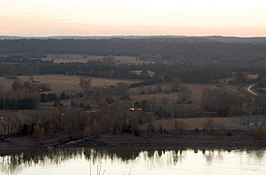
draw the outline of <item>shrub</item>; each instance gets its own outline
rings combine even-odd
[[[199,129],[197,128],[194,129],[195,132],[199,132]]]
[[[147,128],[147,134],[155,133],[155,128],[153,124],[151,123],[150,122]]]
[[[93,125],[91,121],[88,121],[84,127],[83,130],[83,137],[88,137],[92,135],[92,125]]]
[[[173,125],[173,129],[175,133],[176,133],[183,130],[184,125],[183,121],[174,121]]]
[[[10,133],[15,135],[20,131],[21,127],[21,126],[20,122],[16,116],[12,116],[9,118],[10,128]]]
[[[39,140],[41,140],[43,138],[44,134],[44,128],[40,128],[40,126],[38,125],[34,125],[33,132],[33,136]]]
[[[210,133],[212,133],[214,128],[214,120],[212,119],[208,119],[206,123],[206,127],[205,125],[206,130]]]
[[[160,131],[157,131],[161,134],[165,133],[166,132],[164,127],[163,129],[163,127],[160,123],[159,128],[158,130]]]
[[[264,129],[261,127],[256,127],[254,131],[255,131],[255,138],[258,139],[262,139],[264,135]]]
[[[226,131],[226,136],[232,136],[234,134],[230,131]]]

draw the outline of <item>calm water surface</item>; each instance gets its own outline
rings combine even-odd
[[[175,150],[171,149],[167,150],[154,149],[150,150],[129,148],[95,149],[53,149],[23,152],[7,155],[0,156],[0,175],[62,175],[146,175],[191,175],[202,174],[215,175],[219,174],[250,175],[254,174],[259,175],[266,175],[266,165],[265,150],[256,150],[252,151],[242,150],[229,151],[223,150]]]

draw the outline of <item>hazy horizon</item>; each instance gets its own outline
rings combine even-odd
[[[266,15],[266,2],[262,0],[255,0],[251,1],[247,0],[236,0],[232,1],[228,0],[221,1],[205,0],[137,0],[133,1],[125,0],[63,0],[59,0],[55,1],[49,0],[44,1],[40,0],[0,0],[0,20],[3,25],[0,26],[0,35],[19,36],[27,36],[29,37],[36,36],[128,36],[132,35],[139,36],[162,35],[195,36],[226,36],[249,37],[261,37],[266,36],[266,25],[265,21]]]
[[[135,34],[129,35],[87,35],[1,35],[0,33],[0,37],[5,38],[5,37],[9,38],[7,37],[13,38],[11,37],[18,38],[60,38],[72,38],[70,37],[77,38],[104,38],[142,38],[149,37],[154,38],[158,37],[165,38],[198,38],[213,37],[229,38],[249,39],[262,38],[266,38],[266,36],[243,36],[225,35],[166,35],[168,34],[162,35],[149,35],[151,34],[143,35],[133,35]]]

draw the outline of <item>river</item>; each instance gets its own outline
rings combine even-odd
[[[194,175],[198,174],[207,175],[238,174],[245,175],[266,174],[266,163],[265,150],[195,150],[187,149],[183,150],[177,149],[167,149],[115,148],[101,149],[79,148],[62,148],[60,149],[49,149],[14,153],[6,155],[0,155],[0,174],[3,175],[86,175],[178,175]]]

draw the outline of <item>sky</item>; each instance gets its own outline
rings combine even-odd
[[[33,36],[56,36],[77,35],[81,36],[102,35],[181,35],[198,36],[205,35],[242,36],[247,37],[262,36],[266,36],[266,0],[0,0],[0,35]]]

